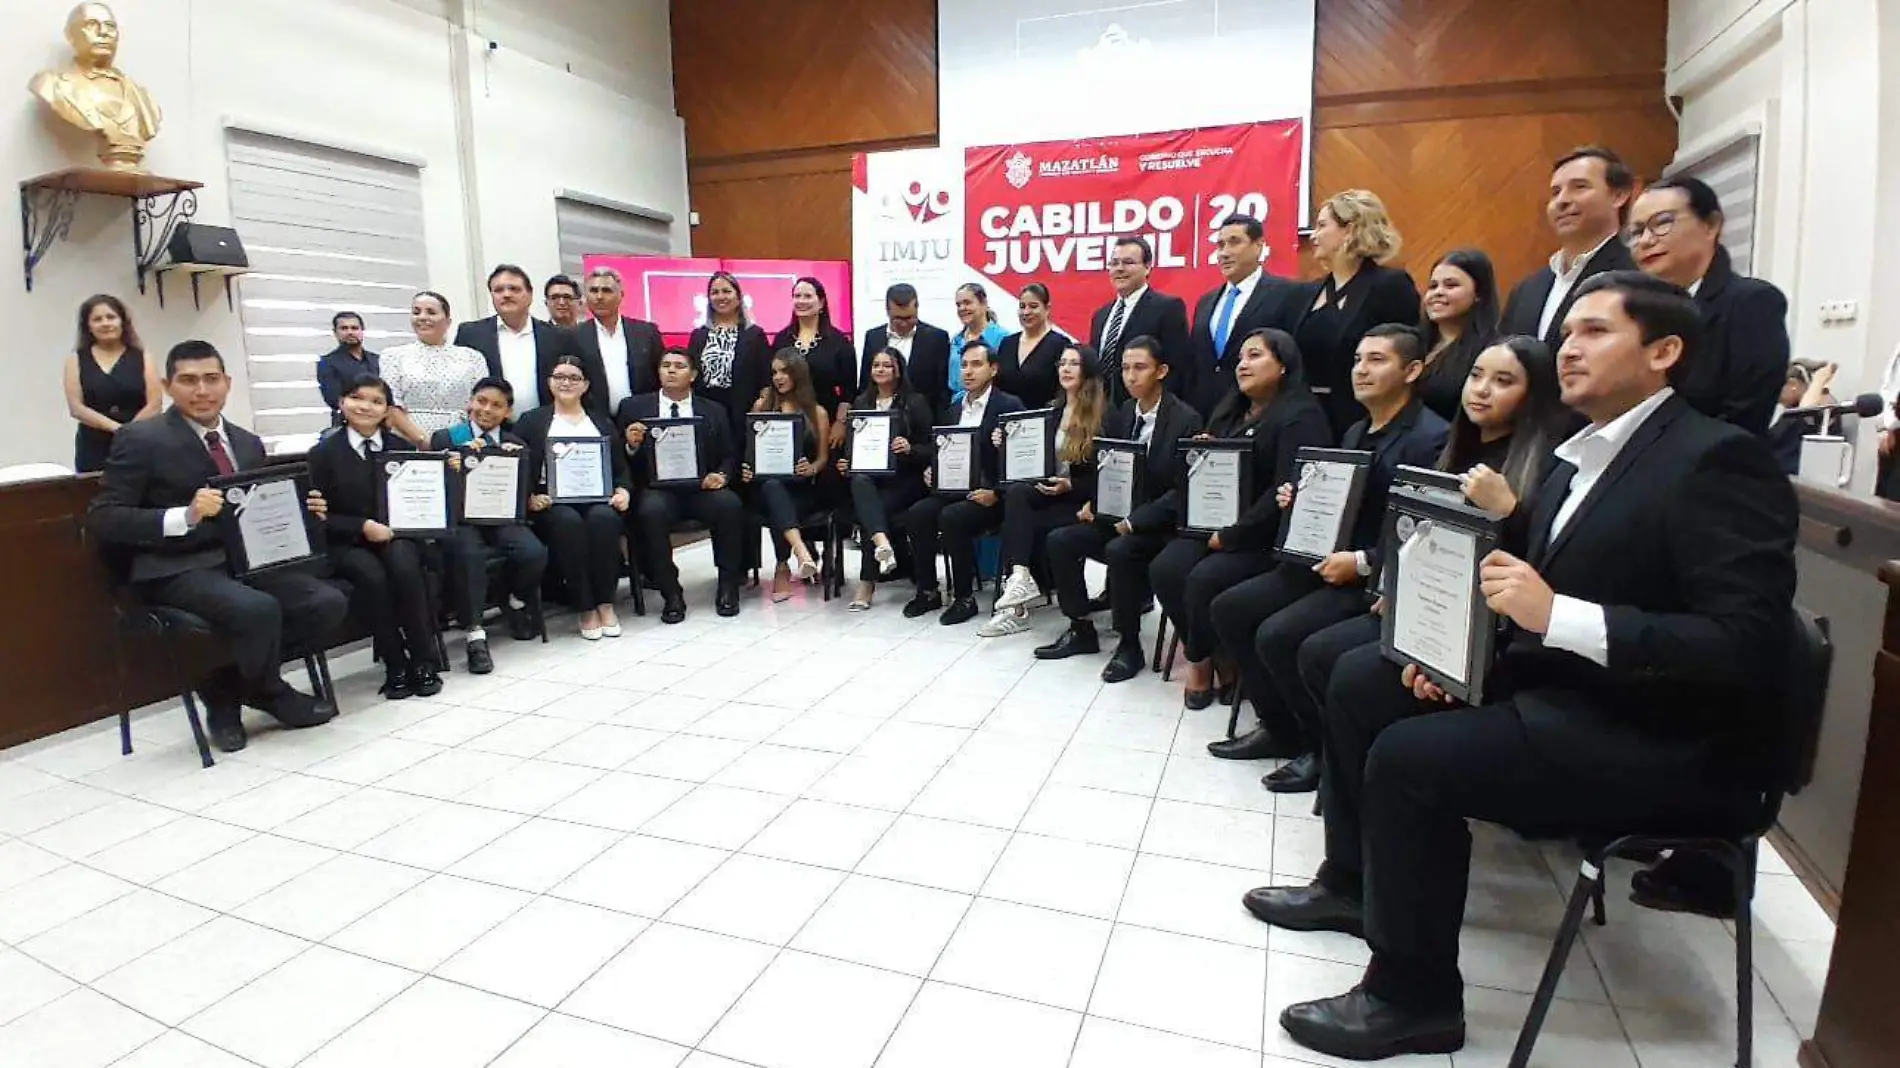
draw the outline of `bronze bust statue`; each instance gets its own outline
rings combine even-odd
[[[64,69],[44,71],[35,76],[28,88],[69,125],[98,134],[104,140],[99,160],[110,170],[140,171],[147,144],[157,133],[163,117],[158,106],[144,89],[113,65],[119,42],[119,28],[112,10],[104,3],[89,2],[75,6],[66,23],[66,38],[74,53],[74,64]]]

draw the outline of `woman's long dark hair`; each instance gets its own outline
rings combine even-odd
[[[824,285],[819,279],[809,276],[802,276],[796,279],[792,288],[794,292],[799,284],[810,285],[822,305],[818,315],[817,337],[823,337],[837,332],[830,315],[829,299]],[[799,328],[798,317],[794,313],[792,321],[787,328],[792,337],[796,338]]]
[[[1058,369],[1063,355],[1070,351],[1076,352],[1080,360],[1082,383],[1077,392],[1075,421],[1083,434],[1071,434],[1066,438],[1060,459],[1072,464],[1092,461],[1095,453],[1094,440],[1099,436],[1109,407],[1107,391],[1101,374],[1099,352],[1093,347],[1080,342],[1065,347],[1058,359]],[[1068,393],[1060,388],[1054,404],[1059,409],[1067,409]],[[1060,419],[1070,414],[1065,411]]]
[[[1501,472],[1522,505],[1534,495],[1555,446],[1561,442],[1568,413],[1562,403],[1555,359],[1549,347],[1539,340],[1519,334],[1496,341],[1489,348],[1508,349],[1525,373],[1527,394],[1514,416],[1510,442]],[[1469,418],[1461,401],[1437,465],[1439,470],[1457,473],[1472,468],[1483,445],[1480,428]]]
[[[1293,337],[1284,331],[1269,326],[1251,330],[1243,339],[1242,344],[1257,337],[1265,340],[1268,350],[1282,366],[1284,375],[1269,409],[1290,413],[1296,408],[1308,405],[1318,409],[1318,403],[1307,383],[1304,368],[1304,359]],[[1227,395],[1216,405],[1208,420],[1209,429],[1219,424],[1237,424],[1244,420],[1252,402],[1235,384]]]
[[[789,403],[805,415],[808,433],[818,433],[818,413],[822,410],[817,403],[809,364],[803,353],[791,346],[777,352],[772,358],[774,363],[782,363],[792,382],[791,394],[780,394],[776,386],[775,375],[769,375],[755,411],[770,412],[782,412],[784,404]]]
[[[714,283],[724,280],[733,290],[736,298],[735,309],[738,328],[742,331],[751,324],[746,310],[743,289],[738,280],[732,273],[724,270],[717,270],[710,274],[707,285],[707,326],[713,325],[714,315],[711,306],[711,291]]]
[[[83,356],[88,354],[95,343],[89,324],[90,316],[96,308],[102,305],[112,308],[121,320],[122,342],[128,350],[135,349],[142,350],[142,344],[134,327],[132,319],[126,306],[120,298],[109,294],[97,294],[86,299],[79,307],[77,333],[76,352]]]
[[[880,356],[888,356],[894,365],[895,375],[893,391],[893,408],[901,408],[913,392],[908,376],[905,361],[901,352],[893,347],[888,347],[881,352],[873,355],[867,366],[867,372]],[[875,409],[879,394],[877,385],[867,374],[864,388],[851,406],[861,410]]]
[[[1457,374],[1460,381],[1468,374],[1479,353],[1496,342],[1500,330],[1501,306],[1493,262],[1484,251],[1472,248],[1460,248],[1446,253],[1432,266],[1449,265],[1465,273],[1472,281],[1475,294],[1473,306],[1466,317],[1464,327],[1458,338],[1434,357],[1442,339],[1438,324],[1421,312],[1421,326],[1428,362],[1420,378],[1439,373]]]

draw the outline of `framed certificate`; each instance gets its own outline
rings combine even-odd
[[[799,477],[796,472],[797,463],[803,456],[802,444],[805,430],[805,416],[800,413],[748,413],[746,417],[748,430],[747,460],[755,479],[782,479]]]
[[[998,427],[1002,433],[1000,451],[1002,483],[1037,481],[1054,477],[1056,471],[1055,436],[1057,413],[1053,407],[1006,414],[998,416]]]
[[[1205,538],[1236,522],[1249,502],[1248,493],[1251,486],[1252,441],[1247,439],[1182,439],[1175,445],[1183,459],[1184,475],[1182,482],[1185,505],[1182,531],[1189,535]]]
[[[452,476],[447,452],[386,451],[380,454],[375,465],[378,488],[378,519],[399,536],[426,538],[446,537],[453,531],[455,511],[454,491],[461,479]]]
[[[1429,498],[1446,504],[1461,505],[1469,503],[1464,494],[1464,483],[1461,475],[1407,465],[1400,465],[1395,469],[1392,486],[1407,486],[1418,490]]]
[[[551,438],[547,444],[546,478],[548,495],[554,504],[587,504],[608,502],[613,494],[609,439],[604,436],[574,438]]]
[[[1145,481],[1145,463],[1147,446],[1136,440],[1097,438],[1095,443],[1098,468],[1096,491],[1092,506],[1094,514],[1100,519],[1119,520],[1127,518],[1141,500]]]
[[[933,430],[936,448],[933,470],[933,491],[937,494],[962,497],[980,486],[980,457],[978,438],[981,432],[980,426],[937,426]]]
[[[320,525],[308,510],[309,474],[306,464],[267,467],[212,479],[207,485],[224,493],[225,506],[215,521],[224,542],[232,575],[241,578],[314,560],[321,551]]]
[[[892,410],[854,410],[849,411],[847,454],[850,474],[887,475],[895,472],[895,457],[891,449],[897,412]]]
[[[1292,506],[1282,511],[1276,555],[1282,559],[1311,565],[1346,547],[1361,499],[1372,458],[1370,451],[1302,447],[1295,452],[1295,494]]]
[[[464,451],[461,459],[460,522],[473,525],[512,525],[524,522],[529,491],[524,450],[485,449]]]
[[[646,455],[652,485],[699,487],[707,473],[702,468],[698,439],[701,417],[688,418],[657,418],[640,420],[647,427],[647,436],[642,450]]]
[[[1500,523],[1473,506],[1445,503],[1415,488],[1395,485],[1389,496],[1383,537],[1386,607],[1382,618],[1381,651],[1386,658],[1399,664],[1415,664],[1448,693],[1466,703],[1481,702],[1495,643],[1495,617],[1479,590],[1479,564],[1499,543]]]

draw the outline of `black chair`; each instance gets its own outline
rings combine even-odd
[[[1526,1068],[1556,991],[1570,950],[1580,934],[1585,904],[1591,905],[1595,924],[1605,925],[1604,883],[1607,859],[1665,851],[1700,853],[1720,861],[1732,873],[1736,892],[1737,1068],[1751,1068],[1753,1037],[1752,905],[1760,840],[1775,825],[1784,796],[1797,794],[1811,782],[1833,653],[1827,621],[1795,607],[1787,656],[1782,671],[1780,761],[1771,781],[1751,811],[1738,813],[1733,829],[1722,834],[1678,835],[1639,832],[1627,834],[1587,851],[1543,975],[1509,1063],[1510,1068]]]
[[[799,516],[799,532],[808,547],[816,546],[820,572],[817,579],[824,603],[842,595],[844,582],[842,571],[843,538],[833,509],[821,507]],[[763,518],[749,510],[747,520],[752,535],[746,540],[751,586],[759,585],[763,559],[759,536],[764,527]]]

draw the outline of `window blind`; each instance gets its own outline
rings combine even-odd
[[[556,205],[559,252],[562,270],[578,281],[583,277],[585,255],[670,255],[672,251],[671,221],[658,211],[649,214],[613,208],[567,196],[556,196]]]
[[[1682,163],[1673,164],[1665,170],[1665,177],[1695,177],[1708,184],[1718,195],[1723,208],[1724,222],[1722,240],[1732,259],[1734,270],[1742,275],[1752,275],[1759,189],[1760,135],[1751,133],[1742,135],[1712,151]]]

